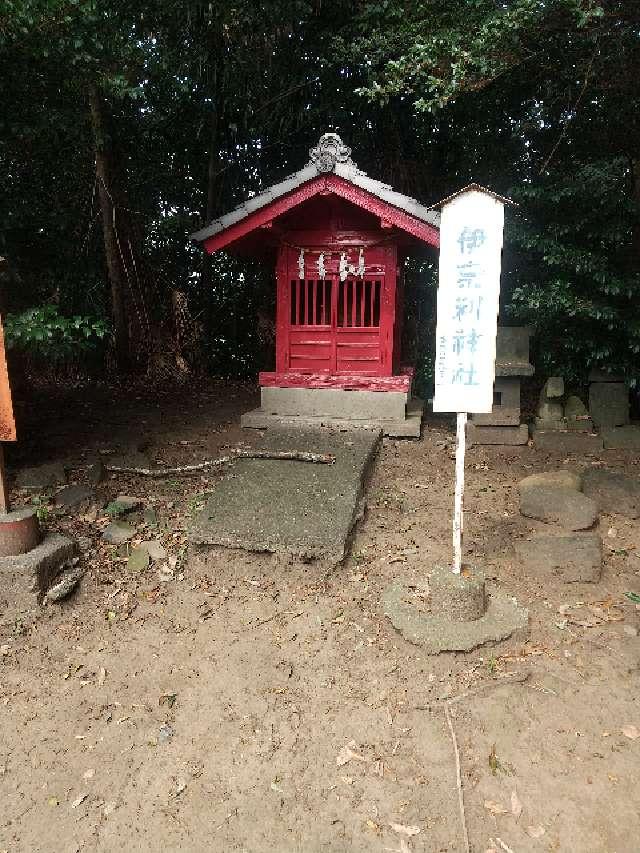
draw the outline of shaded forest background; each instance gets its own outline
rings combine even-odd
[[[533,324],[537,372],[559,372],[573,382],[583,381],[591,365],[604,365],[636,378],[640,348],[640,2],[577,0],[378,0],[274,0],[270,2],[157,0],[2,0],[0,7],[0,75],[3,91],[0,125],[0,242],[3,312],[9,344],[33,368],[62,368],[96,376],[131,374],[187,376],[202,369],[222,377],[251,377],[268,362],[274,299],[270,271],[223,255],[208,259],[187,239],[192,230],[306,163],[310,146],[327,130],[340,132],[361,169],[430,204],[474,180],[515,199],[520,207],[508,214],[501,322]],[[406,355],[417,359],[423,391],[430,381],[436,275],[433,255],[410,263]]]

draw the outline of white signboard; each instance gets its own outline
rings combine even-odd
[[[437,314],[434,412],[490,413],[492,409],[495,372],[495,354],[500,285],[501,255],[503,240],[504,207],[501,201],[486,193],[471,189],[460,194],[445,205],[442,211],[440,234],[439,282],[437,302]]]

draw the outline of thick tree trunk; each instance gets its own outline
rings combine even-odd
[[[116,221],[117,211],[114,201],[113,170],[113,149],[106,124],[104,102],[101,94],[97,86],[92,86],[89,95],[95,154],[98,195],[102,216],[102,220],[104,247],[111,294],[111,302],[114,327],[116,361],[119,372],[127,372],[131,366],[131,357],[126,305],[126,276],[119,244]]]

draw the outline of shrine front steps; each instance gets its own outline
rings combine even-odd
[[[341,429],[380,429],[385,436],[395,437],[420,438],[424,404],[420,398],[409,398],[404,393],[336,390],[327,391],[331,396],[325,399],[315,396],[323,392],[319,390],[262,388],[263,405],[243,415],[241,419],[241,427],[261,429],[279,425],[298,426],[302,428],[326,426]],[[265,391],[276,392],[295,391],[295,395],[278,394],[275,399],[267,394],[268,408],[265,406]],[[336,399],[335,394],[345,395]],[[325,412],[322,404],[326,404]]]

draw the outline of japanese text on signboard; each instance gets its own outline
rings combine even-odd
[[[463,412],[491,412],[495,366],[495,344],[497,327],[503,223],[503,204],[490,195],[474,190],[459,195],[445,206],[442,213],[439,280],[437,316],[434,411]]]

